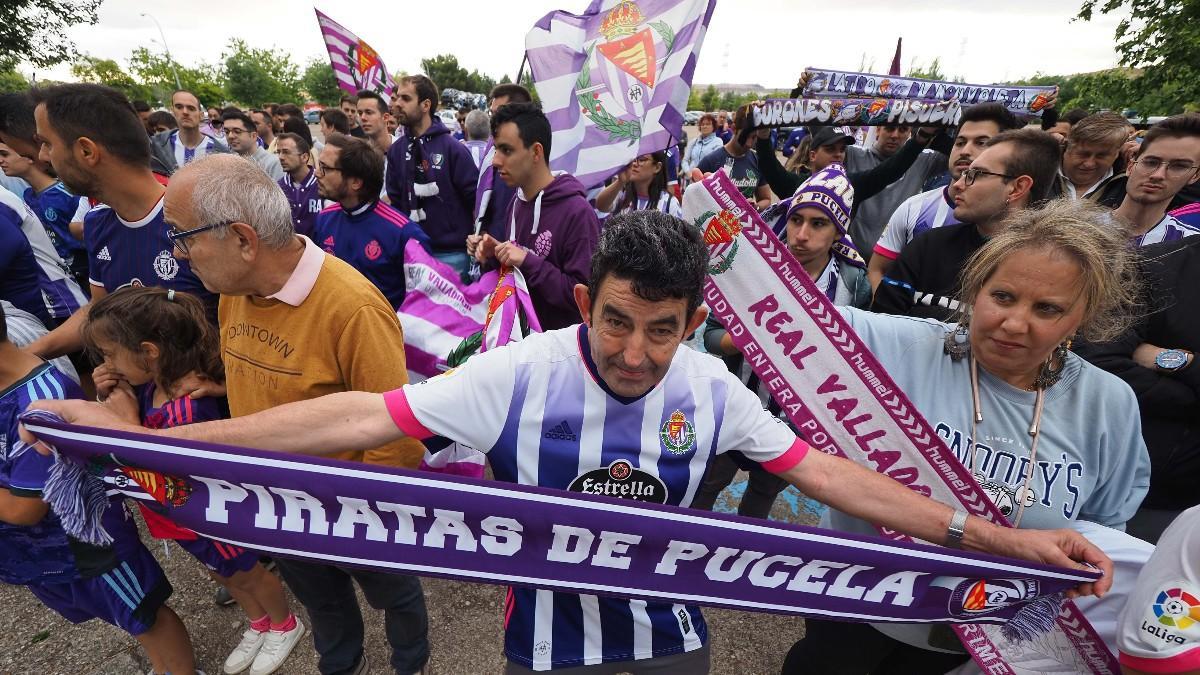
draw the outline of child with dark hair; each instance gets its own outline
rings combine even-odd
[[[100,400],[117,415],[155,430],[228,417],[217,398],[191,399],[180,384],[189,376],[199,376],[215,382],[225,381],[216,329],[206,320],[204,304],[193,295],[155,287],[127,287],[94,302],[82,330],[84,347],[102,362],[93,375]],[[260,564],[258,554],[230,544],[215,541],[175,524],[165,514],[165,508],[154,500],[138,499],[138,505],[153,537],[173,540],[207,567],[211,578],[226,587],[245,612],[250,624],[242,639],[224,663],[224,673],[234,674],[249,668],[252,675],[265,675],[279,668],[305,633],[305,626],[291,613],[280,581]]]
[[[93,546],[68,536],[42,497],[54,460],[18,442],[18,415],[38,399],[83,399],[83,392],[76,383],[52,365],[9,342],[6,316],[0,311],[0,538],[0,582],[26,586],[41,602],[74,624],[99,618],[133,635],[146,651],[156,673],[195,673],[194,655],[185,626],[165,602],[173,590],[157,562],[140,541],[133,522],[121,504],[112,504],[104,513],[101,522],[114,541],[108,546]]]

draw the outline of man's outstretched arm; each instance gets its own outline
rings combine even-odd
[[[161,430],[151,430],[123,421],[99,404],[82,401],[43,400],[33,402],[29,407],[56,413],[70,424],[202,441],[206,442],[300,454],[321,455],[380,447],[404,436],[389,413],[382,394],[359,392],[341,392],[313,399],[286,404],[257,413],[232,419],[187,425]],[[34,437],[22,427],[22,439],[32,444]]]

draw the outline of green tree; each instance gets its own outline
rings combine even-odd
[[[536,103],[540,103],[540,99],[535,86],[530,72],[526,71],[521,74],[520,78],[520,85],[530,92],[532,101]]]
[[[720,95],[715,86],[710,84],[705,90],[703,94],[700,98],[700,104],[698,109],[709,112],[717,110]]]
[[[319,58],[314,58],[307,65],[301,78],[300,85],[302,90],[312,99],[325,106],[337,105],[345,92],[339,86],[335,72],[327,60]]]
[[[265,102],[299,102],[301,98],[299,69],[286,52],[270,49],[251,48],[242,40],[232,39],[227,46],[228,52],[222,55],[224,81],[229,99],[248,105],[256,105]]]
[[[1200,106],[1200,3],[1196,0],[1085,0],[1077,18],[1090,21],[1097,13],[1129,12],[1120,21],[1115,32],[1116,48],[1124,67],[1138,69],[1141,75],[1129,80],[1130,104],[1144,115],[1169,115]]]
[[[480,73],[476,70],[468,71],[459,64],[456,56],[449,54],[442,54],[434,57],[420,60],[422,71],[441,89],[452,88],[467,92],[487,94],[497,83],[494,78]]]
[[[27,90],[30,85],[23,75],[16,71],[11,69],[2,69],[0,72],[0,94],[19,92]]]
[[[4,0],[0,5],[0,69],[9,69],[24,60],[38,67],[46,67],[69,60],[76,55],[73,41],[67,38],[66,31],[69,27],[80,24],[94,24],[98,21],[97,10],[102,0]]]
[[[130,74],[123,69],[115,60],[97,58],[87,55],[82,55],[76,62],[71,65],[71,72],[74,77],[82,81],[103,84],[122,92],[131,100],[148,100],[152,98],[152,92],[151,88],[139,82]]]
[[[220,74],[214,66],[202,63],[192,68],[176,63],[173,71],[171,61],[161,54],[139,47],[132,52],[129,61],[129,68],[132,73],[148,91],[147,98],[152,102],[165,105],[169,102],[170,95],[176,88],[174,72],[178,72],[180,81],[184,88],[194,93],[204,105],[218,105],[223,103],[228,97],[221,83]]]

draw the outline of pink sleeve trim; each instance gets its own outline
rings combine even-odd
[[[384,400],[388,411],[397,427],[407,436],[420,440],[424,440],[436,435],[417,420],[411,409],[404,389],[400,388],[384,393]]]
[[[801,462],[806,456],[811,447],[803,440],[797,437],[792,445],[783,454],[776,458],[761,464],[764,469],[772,473],[779,474],[786,472]]]
[[[1124,652],[1119,652],[1119,662],[1123,665],[1149,673],[1177,673],[1190,672],[1200,669],[1200,646],[1172,657],[1159,659],[1140,657],[1131,655]]]
[[[884,247],[880,244],[877,243],[874,248],[873,252],[891,260],[897,259],[899,254]]]

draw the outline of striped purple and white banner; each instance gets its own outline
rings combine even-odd
[[[558,10],[543,17],[526,36],[526,54],[538,94],[553,129],[550,168],[572,174],[587,187],[597,186],[640,155],[667,149],[681,138],[683,119],[698,56],[716,0],[594,0],[581,16]]]
[[[352,95],[365,88],[378,92],[386,100],[390,101],[390,96],[394,88],[394,83],[391,76],[378,53],[356,35],[318,10],[314,10],[329,54],[331,65],[335,73],[339,87]]]

